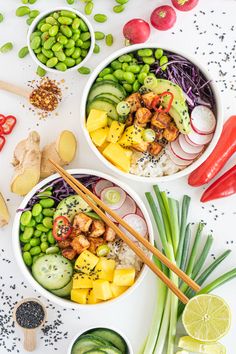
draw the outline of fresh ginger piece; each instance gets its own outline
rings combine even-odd
[[[11,182],[11,190],[12,192],[22,196],[26,195],[39,181],[40,177],[41,151],[40,153],[40,137],[38,133],[34,131],[31,131],[27,139],[23,140],[17,144],[14,153],[14,158],[12,163],[15,168],[15,175]]]
[[[9,222],[10,217],[8,209],[6,203],[2,194],[0,192],[0,228],[8,224]]]

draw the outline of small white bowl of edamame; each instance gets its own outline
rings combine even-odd
[[[46,11],[42,13],[34,20],[29,29],[27,37],[27,44],[31,56],[37,65],[46,71],[53,72],[65,72],[77,70],[81,68],[81,70],[86,70],[86,68],[82,68],[93,52],[95,44],[95,40],[94,31],[90,22],[83,14],[76,10],[65,7],[58,7]]]

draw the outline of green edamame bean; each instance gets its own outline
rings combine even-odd
[[[124,71],[120,69],[116,69],[118,70],[115,70],[113,74],[119,81],[123,81],[124,79]]]
[[[87,25],[81,18],[80,21],[80,28],[82,32],[88,32],[89,30]]]
[[[78,69],[78,71],[80,74],[84,74],[85,75],[90,74],[91,70],[89,68],[85,67],[82,67]]]
[[[151,57],[143,57],[142,59],[145,64],[151,65],[155,62],[155,58]]]
[[[120,63],[118,60],[117,60],[116,60],[111,63],[111,67],[115,70],[123,68],[122,67],[121,61]]]
[[[94,19],[96,22],[103,23],[107,21],[107,16],[104,14],[95,14],[94,17]]]
[[[65,44],[65,48],[69,49],[74,47],[75,45],[75,41],[73,39],[69,39],[66,45]]]
[[[27,226],[30,222],[32,218],[32,214],[31,211],[28,210],[28,211],[23,212],[21,216],[20,221],[23,226]]]
[[[37,37],[34,37],[30,43],[31,49],[35,50],[39,48],[41,43],[41,38],[39,36],[35,36]]]
[[[144,79],[147,77],[147,73],[145,72],[141,72],[138,76],[138,80],[142,85],[144,83]]]
[[[42,31],[40,32],[45,32],[49,31],[49,29],[53,26],[51,24],[47,23],[46,23],[42,25],[40,29]]]
[[[112,74],[108,74],[104,76],[103,79],[106,80],[111,80],[117,82],[118,81],[116,77]]]
[[[88,50],[84,49],[81,50],[81,55],[83,58],[87,56],[88,52]]]
[[[41,242],[44,242],[48,240],[47,234],[44,233],[42,234],[40,240],[41,238]]]
[[[44,208],[42,212],[44,216],[51,217],[54,215],[55,211],[55,209],[51,208]]]
[[[30,241],[30,245],[33,247],[40,245],[41,242],[39,238],[32,238]]]
[[[123,5],[127,3],[129,0],[116,0],[116,2]]]
[[[46,74],[46,70],[39,66],[38,65],[36,72],[37,75],[41,77],[44,77]]]
[[[87,2],[84,8],[84,11],[86,15],[91,15],[94,7],[94,5],[92,1],[88,1],[90,2]]]
[[[48,50],[52,48],[52,47],[56,42],[56,41],[55,37],[51,37],[49,38],[44,42],[43,47],[44,49]]]
[[[57,39],[58,42],[63,45],[67,44],[68,40],[67,37],[66,37],[63,35],[59,35]]]
[[[29,4],[33,4],[38,0],[28,0]]]
[[[30,37],[30,41],[36,36],[41,36],[41,31],[36,31],[32,33]]]
[[[55,37],[57,34],[59,30],[59,27],[56,25],[52,26],[49,30],[50,31],[48,31],[50,36]]]
[[[31,248],[31,244],[30,243],[26,243],[23,248],[23,251],[29,251]]]
[[[38,10],[32,10],[31,12],[30,10],[29,17],[34,19],[35,18],[40,14],[40,11]]]
[[[91,37],[91,36],[90,32],[83,32],[80,37],[80,38],[82,41],[86,41],[90,39]]]
[[[30,13],[30,8],[27,6],[21,6],[17,8],[16,11],[16,16],[21,17],[26,15]]]
[[[43,252],[47,252],[46,251],[49,246],[49,244],[45,241],[46,242],[42,242],[40,246],[41,247],[41,251]]]
[[[57,20],[59,17],[59,16],[58,12],[54,12],[52,16],[53,16],[53,18]]]
[[[78,59],[80,57],[81,53],[81,49],[80,48],[76,48],[73,53],[72,56],[73,59]]]
[[[66,49],[65,52],[66,57],[71,57],[75,50],[75,49],[73,46],[72,48]]]
[[[41,253],[41,247],[39,246],[34,246],[36,247],[32,247],[29,252],[30,252],[30,253],[32,256],[37,255]]]
[[[80,37],[80,33],[74,33],[72,36],[72,40],[74,40],[76,42]]]
[[[83,49],[89,49],[91,45],[91,41],[89,40],[85,42],[84,42],[81,47]]]
[[[20,238],[21,243],[24,243],[25,244],[29,242],[29,240],[24,238],[22,233],[19,238]]]
[[[79,28],[81,23],[81,20],[79,18],[75,18],[72,23],[72,29],[74,30]]]
[[[57,57],[53,57],[49,59],[48,60],[46,64],[47,67],[51,68],[55,66],[58,62],[58,58]]]
[[[128,92],[132,92],[133,87],[132,89],[132,87],[133,86],[127,83],[126,83],[124,84],[123,85],[124,89]]]
[[[100,51],[100,46],[97,44],[96,43],[93,51],[93,53],[98,54]]]
[[[49,198],[45,199],[40,200],[40,202],[39,202],[43,208],[50,208],[54,206],[55,202],[53,199]]]
[[[156,49],[154,54],[156,59],[159,60],[163,55],[163,49],[159,48]]]
[[[42,50],[40,46],[39,48],[35,49],[34,52],[36,54],[42,53],[41,52]]]
[[[97,40],[101,40],[105,38],[105,34],[103,32],[99,31],[95,31],[95,39]]]
[[[105,41],[107,46],[112,46],[113,44],[113,38],[112,34],[108,34],[107,36],[106,34],[106,38]]]
[[[74,4],[74,0],[66,0],[69,5],[70,5]]]
[[[66,71],[67,69],[67,67],[65,63],[61,62],[60,62],[55,66],[57,70],[62,71]]]
[[[99,78],[99,76],[96,80],[96,82],[104,81],[103,80],[103,78]]]
[[[148,49],[142,49],[138,50],[137,54],[141,57],[148,57],[153,55],[153,53],[152,49],[150,49],[146,48]]]
[[[5,43],[5,44],[1,46],[0,51],[2,53],[6,53],[12,50],[13,48],[13,44],[10,42],[9,42]]]
[[[53,52],[57,52],[61,51],[63,47],[62,44],[61,44],[58,42],[54,44],[51,49],[52,49]]]
[[[45,32],[43,32],[41,36],[41,40],[43,44],[48,38],[49,40],[50,35],[49,37],[49,32],[47,31]]]
[[[144,73],[148,74],[150,70],[150,66],[147,64],[145,64],[142,68],[140,72],[140,73]]]
[[[55,54],[56,58],[57,57],[59,61],[64,61],[66,58],[66,56],[64,52],[62,51],[59,51],[55,52]],[[59,64],[58,62],[57,66]]]
[[[32,264],[32,257],[30,253],[31,252],[26,251],[28,252],[24,252],[23,255],[23,259],[25,263],[27,266],[31,266]]]
[[[40,237],[42,233],[42,231],[36,230],[34,232],[34,237]]]
[[[79,38],[76,42],[76,46],[81,48],[83,44],[83,41],[80,39]]]
[[[22,0],[20,1],[24,4],[28,4],[28,0]]]
[[[0,14],[0,23],[3,22],[4,18],[3,14],[1,12]]]
[[[61,30],[62,34],[69,38],[72,37],[72,30],[66,25],[61,25],[60,28],[60,32]]]
[[[46,254],[55,254],[59,253],[60,250],[59,247],[55,246],[52,246],[46,249]]]
[[[51,25],[52,26],[59,24],[58,23],[56,19],[54,19],[56,18],[52,16],[48,16],[45,21],[46,21],[46,23]]]
[[[80,57],[76,59],[76,65],[80,64],[82,61],[83,60],[82,57]]]
[[[42,20],[38,22],[37,27],[37,29],[41,31],[41,29],[42,25],[46,23],[45,19],[42,19]]]
[[[126,71],[131,72],[135,74],[139,73],[141,69],[139,66],[140,65],[134,65],[136,64],[132,65],[129,65],[126,70]]]
[[[162,70],[165,71],[167,69],[167,65],[164,65],[168,63],[168,57],[166,56],[162,56],[160,59],[160,65]]]
[[[41,223],[43,219],[43,214],[41,213],[35,217],[35,220],[37,223]]]
[[[26,23],[30,26],[34,20],[34,18],[28,18],[26,21]]]
[[[75,64],[75,59],[69,57],[65,57],[67,58],[64,60],[64,64],[65,63],[67,67],[73,67]],[[72,48],[68,50],[74,49]]]
[[[66,10],[61,10],[60,15],[64,17],[64,16],[67,17],[74,19],[78,17],[77,16],[74,12]]]
[[[62,16],[61,16],[58,18],[58,22],[63,25],[71,25],[73,21],[73,19],[68,17]]]
[[[49,229],[52,229],[53,227],[53,219],[50,217],[45,217],[42,222],[45,227]]]
[[[30,222],[29,222],[27,226],[30,227],[35,227],[36,225],[36,221],[32,218]]]
[[[20,230],[23,232],[25,229],[25,225],[24,227],[21,223],[20,226]]]
[[[124,5],[117,5],[113,7],[113,11],[116,13],[120,13],[124,11],[125,7]]]
[[[123,54],[125,55],[120,56],[118,59],[119,62],[123,63],[127,63],[132,61],[132,59],[131,55],[127,54]]]
[[[32,214],[34,218],[35,217],[39,215],[42,211],[42,206],[38,203],[37,203],[33,206],[32,210]]]
[[[99,74],[99,77],[104,77],[105,75],[113,73],[113,69],[109,67],[106,67],[108,68],[104,68]]]
[[[21,59],[22,59],[28,55],[29,51],[28,47],[26,46],[24,47],[22,47],[18,53],[18,57]]]
[[[135,80],[135,75],[131,72],[126,71],[128,72],[124,72],[124,80],[129,84],[133,84]]]
[[[47,234],[47,239],[50,244],[55,244],[56,242],[55,238],[54,238],[51,229]]]
[[[52,56],[54,55],[52,50],[47,50],[43,48],[42,49],[42,53],[45,57],[50,59],[50,58],[54,57]]]
[[[38,224],[36,227],[37,230],[44,232],[48,232],[49,230],[50,229],[46,227],[42,224]]]
[[[25,229],[23,233],[23,237],[25,240],[29,240],[32,236],[34,232],[34,228],[32,227],[25,227]]]

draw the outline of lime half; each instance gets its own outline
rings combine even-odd
[[[208,354],[226,354],[226,349],[222,344],[217,342],[213,343],[200,342],[188,336],[186,336],[179,339],[178,347],[183,348],[181,349],[187,350],[192,352]]]
[[[193,298],[188,302],[185,308],[182,319],[185,329],[189,336],[197,340],[205,342],[214,342],[218,340],[227,334],[230,328],[231,320],[231,314],[230,309],[226,302],[221,298],[217,296],[213,295],[205,294],[207,295],[200,295]]]

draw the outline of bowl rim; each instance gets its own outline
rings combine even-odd
[[[20,270],[33,288],[35,289],[46,298],[55,303],[66,308],[81,309],[94,309],[94,307],[99,307],[111,305],[125,299],[128,296],[139,286],[147,273],[148,267],[144,265],[135,283],[125,292],[116,298],[96,304],[79,304],[70,300],[64,299],[57,296],[45,289],[35,280],[25,264],[23,260],[22,254],[20,246],[19,233],[20,217],[23,212],[16,212],[13,222],[12,231],[12,244],[14,255]],[[133,198],[142,212],[146,221],[149,233],[149,239],[152,244],[154,243],[154,233],[152,223],[147,208],[139,195],[129,186],[115,177],[99,171],[88,169],[70,169],[66,171],[71,174],[88,174],[97,176],[101,178],[107,179],[121,187],[127,193]],[[24,209],[28,202],[36,192],[36,191],[55,179],[60,177],[59,174],[53,174],[40,182],[26,195],[17,209]]]
[[[55,73],[65,74],[67,72],[71,72],[76,70],[83,66],[91,56],[93,52],[95,45],[95,36],[93,28],[91,23],[87,17],[82,13],[74,8],[70,8],[65,6],[56,6],[58,7],[51,8],[48,10],[46,10],[41,13],[36,17],[30,26],[27,35],[27,45],[31,57],[37,65],[41,67],[48,72]],[[46,65],[39,61],[37,57],[31,48],[30,43],[30,37],[38,23],[46,16],[50,14],[61,10],[65,10],[76,13],[87,25],[90,33],[91,35],[91,44],[88,52],[86,57],[78,64],[70,68],[63,72],[64,71],[57,70],[53,68],[48,68]]]
[[[166,46],[161,46],[155,43],[144,43],[142,44],[137,44],[122,48],[114,52],[99,64],[90,76],[84,88],[81,100],[80,109],[80,124],[81,124],[83,133],[89,146],[92,151],[103,164],[117,175],[122,176],[133,181],[142,182],[153,184],[155,183],[172,181],[185,176],[189,174],[202,164],[209,156],[215,147],[220,137],[223,126],[223,112],[221,96],[218,88],[211,75],[203,66],[203,65],[190,55],[184,53],[184,51]],[[213,138],[202,155],[195,161],[184,169],[174,174],[168,176],[152,177],[145,177],[123,172],[117,168],[104,157],[92,142],[89,134],[86,128],[85,122],[87,97],[93,83],[101,70],[105,68],[109,63],[121,55],[143,48],[161,48],[164,50],[172,52],[181,55],[190,61],[198,67],[209,81],[215,98],[216,106],[216,112],[217,123]]]
[[[127,345],[129,352],[129,354],[134,354],[134,352],[130,341],[125,334],[115,327],[111,326],[108,327],[103,325],[104,322],[99,322],[99,326],[96,321],[96,325],[86,327],[80,330],[73,338],[68,348],[67,353],[67,354],[71,354],[71,352],[73,345],[78,338],[86,332],[91,330],[93,329],[97,329],[101,328],[115,331],[116,332],[123,338]]]

